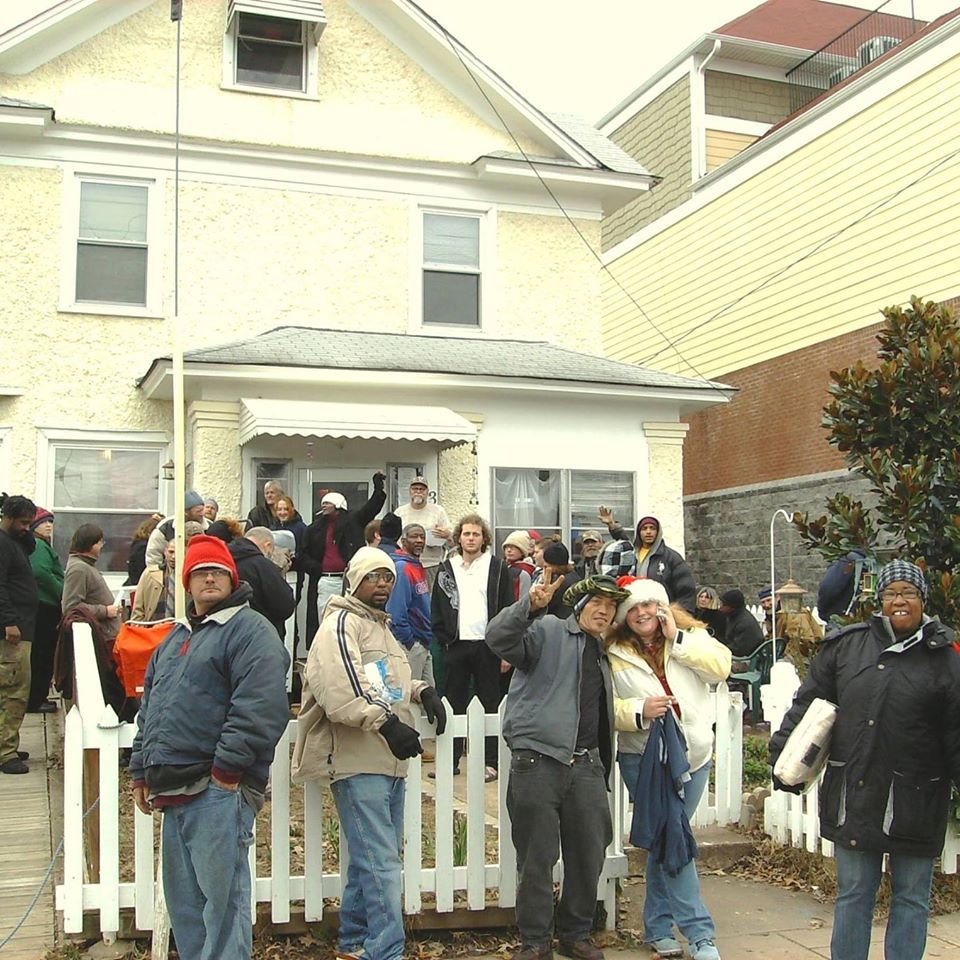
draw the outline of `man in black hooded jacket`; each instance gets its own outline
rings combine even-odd
[[[277,631],[281,639],[285,638],[287,621],[295,609],[294,593],[276,564],[270,559],[275,545],[272,531],[264,527],[255,527],[248,531],[245,536],[231,541],[228,548],[236,563],[240,579],[248,583],[252,589],[253,595],[250,601],[251,608],[268,619]]]
[[[353,511],[347,510],[347,502],[343,495],[332,491],[325,495],[321,502],[321,509],[307,529],[301,561],[302,570],[308,575],[306,642],[308,650],[319,627],[319,599],[325,603],[331,595],[340,594],[344,570],[356,551],[365,544],[363,533],[365,526],[378,515],[386,500],[385,484],[386,475],[379,471],[373,475],[374,492],[366,503]],[[324,579],[331,581],[320,591],[320,581]]]

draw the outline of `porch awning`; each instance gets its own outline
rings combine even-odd
[[[241,399],[239,437],[242,446],[258,436],[303,436],[436,441],[449,445],[476,439],[476,427],[467,419],[444,407],[277,400],[259,399]]]

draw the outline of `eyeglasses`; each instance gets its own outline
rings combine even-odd
[[[377,570],[365,574],[362,579],[367,582],[372,583],[382,582],[389,585],[394,583],[396,578],[394,574],[388,571],[381,571]]]
[[[917,589],[909,587],[901,590],[894,590],[890,589],[884,590],[881,594],[881,598],[883,602],[891,602],[895,601],[897,597],[902,597],[904,600],[909,601],[920,599],[921,595]]]
[[[220,568],[206,567],[191,571],[190,576],[192,578],[196,577],[205,579],[208,577],[212,577],[216,579],[228,579],[233,577],[230,571]]]

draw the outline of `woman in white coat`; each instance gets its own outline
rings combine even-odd
[[[708,783],[713,747],[712,715],[709,684],[725,680],[730,673],[731,651],[708,633],[703,624],[677,605],[670,606],[664,586],[654,580],[622,578],[617,582],[631,593],[619,606],[613,626],[605,639],[613,685],[620,771],[633,799],[651,722],[673,709],[686,740],[691,779],[684,788],[684,808],[691,819]],[[674,923],[689,942],[692,960],[719,960],[712,919],[702,899],[695,861],[691,860],[673,877],[651,857],[647,859],[644,913],[645,939],[662,958],[683,957],[683,949],[674,936]]]

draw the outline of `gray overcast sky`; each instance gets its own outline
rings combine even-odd
[[[760,4],[760,0],[599,0],[588,3],[572,0],[416,0],[428,12],[540,108],[577,114],[595,121],[703,33],[711,31]],[[915,17],[929,21],[960,4],[960,0],[914,0]],[[910,0],[889,0],[883,12],[910,16]],[[882,0],[850,0],[849,5],[875,10]]]
[[[540,108],[577,114],[595,121],[703,33],[711,31],[759,4],[761,0],[595,0],[591,4],[578,0],[416,0],[419,4]],[[42,9],[52,7],[55,0],[0,0],[0,31]],[[960,4],[960,0],[913,0],[915,16],[928,21]],[[888,0],[884,12],[910,16],[911,0]],[[874,10],[882,0],[848,0],[848,4]],[[219,0],[184,0],[187,14],[191,3],[223,2]]]

